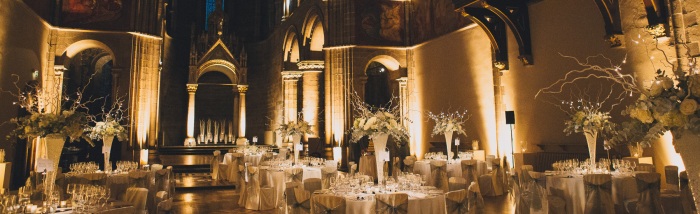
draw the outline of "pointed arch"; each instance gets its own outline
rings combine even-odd
[[[283,48],[283,58],[285,62],[299,62],[300,60],[299,34],[297,28],[293,25],[288,28],[288,29],[285,35],[284,43]]]

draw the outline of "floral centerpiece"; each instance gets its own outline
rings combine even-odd
[[[590,159],[594,163],[596,159],[596,149],[598,134],[606,135],[614,132],[615,128],[615,124],[609,121],[610,117],[609,112],[603,112],[590,102],[579,102],[583,105],[578,107],[571,113],[569,113],[570,118],[565,121],[565,127],[564,132],[568,135],[575,133],[583,133],[586,138],[589,151]]]
[[[280,124],[276,130],[281,136],[286,137],[292,137],[292,148],[294,152],[294,162],[297,163],[299,158],[299,152],[303,147],[301,144],[301,139],[302,135],[307,134],[314,134],[310,127],[309,123],[303,119],[303,115],[300,113],[298,116],[296,121],[290,121],[286,123]]]
[[[461,134],[467,136],[462,127],[465,121],[470,118],[466,110],[464,112],[442,113],[438,115],[434,114],[431,112],[428,113],[428,117],[433,120],[434,120],[436,124],[433,128],[431,135],[432,136],[444,134],[446,140],[446,144],[447,152],[448,159],[452,159],[453,156],[451,151],[452,143],[452,139],[453,133]]]
[[[112,144],[115,137],[120,141],[126,141],[128,136],[126,128],[121,124],[126,118],[124,115],[125,111],[123,108],[123,99],[117,98],[112,104],[110,109],[106,112],[104,105],[102,108],[102,113],[98,116],[102,119],[99,121],[94,120],[92,121],[95,125],[86,129],[90,138],[94,140],[103,140],[102,152],[104,155],[104,170],[111,169],[111,165],[109,165],[110,156]]]
[[[390,155],[386,147],[389,135],[394,137],[396,142],[408,140],[408,135],[404,126],[400,124],[397,116],[401,110],[396,106],[388,108],[371,106],[360,99],[358,95],[354,94],[351,102],[355,110],[355,119],[352,128],[349,130],[351,134],[351,142],[355,143],[365,136],[369,137],[374,145],[377,168],[377,177],[380,182],[385,178],[383,167],[384,162],[390,160]],[[390,101],[386,106],[392,106]]]

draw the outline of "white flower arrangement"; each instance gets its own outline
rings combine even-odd
[[[435,121],[436,125],[434,127],[430,136],[441,135],[447,132],[454,132],[467,136],[463,129],[463,123],[470,119],[471,116],[467,114],[466,110],[463,112],[455,112],[447,114],[445,113],[441,113],[438,115],[434,114],[431,112],[427,113],[429,118]]]
[[[405,139],[406,135],[404,127],[400,125],[396,118],[393,114],[382,109],[375,112],[365,115],[355,119],[353,123],[352,132],[352,141],[355,142],[364,136],[368,136],[372,137],[378,134],[388,134],[395,137],[399,139]]]
[[[105,112],[105,106],[102,107],[102,112],[99,116],[101,117],[102,121],[97,121],[93,120],[95,126],[87,128],[89,138],[97,140],[102,139],[107,136],[115,136],[119,141],[123,141],[127,140],[128,136],[126,128],[120,123],[126,118],[124,115],[125,109],[123,109],[123,99],[117,98],[112,105],[109,111]]]
[[[299,114],[297,121],[291,121],[287,123],[280,124],[276,131],[282,135],[283,136],[287,136],[309,134],[314,134],[310,127],[309,123],[303,120],[302,114]]]

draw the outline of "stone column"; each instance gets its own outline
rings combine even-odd
[[[195,117],[195,94],[197,90],[198,84],[187,84],[187,88],[189,96],[188,108],[187,127],[187,137],[184,143],[185,146],[194,146],[196,145],[196,141],[194,137]]]
[[[319,121],[318,117],[320,110],[320,105],[319,76],[321,75],[321,71],[303,71],[303,83],[302,87],[303,91],[302,111],[304,116],[304,120],[310,124],[310,128],[315,134],[305,137],[319,137]]]
[[[297,120],[298,106],[298,81],[302,76],[302,72],[298,71],[285,71],[282,72],[284,88],[284,114],[285,122],[295,121]]]
[[[238,140],[236,141],[243,141],[245,140],[246,120],[246,102],[245,93],[246,93],[248,89],[248,85],[237,85],[238,90],[239,94],[239,111],[238,132]]]

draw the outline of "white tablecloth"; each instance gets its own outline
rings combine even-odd
[[[583,213],[585,208],[585,189],[582,176],[575,176],[571,178],[556,175],[554,176],[547,176],[546,180],[548,193],[552,194],[552,188],[562,192],[566,203],[567,213],[576,214]],[[612,176],[612,196],[614,204],[619,205],[623,205],[624,201],[630,199],[636,199],[638,196],[635,177],[630,176]]]
[[[244,160],[247,164],[248,163],[252,164],[252,166],[258,166],[262,157],[262,155],[246,155],[244,156]],[[224,156],[223,164],[228,164],[232,162],[232,153],[226,153]]]
[[[284,171],[277,168],[270,168],[265,166],[261,168],[261,180],[263,186],[267,185],[274,188],[277,196],[275,201],[278,202],[284,197],[284,191],[286,188],[286,183],[292,181],[287,179]],[[303,167],[303,175],[302,179],[305,180],[309,178],[317,178],[321,179],[321,168],[315,167]]]
[[[446,212],[445,202],[445,198],[444,194],[440,195],[431,197],[430,196],[423,198],[415,198],[409,197],[408,206],[408,214],[422,214],[426,213],[430,214],[435,213],[437,214]],[[346,200],[346,214],[362,214],[375,213],[376,201],[374,200],[356,200],[349,197]]]
[[[421,176],[430,175],[430,160],[422,160],[420,161],[416,161],[414,167],[414,173],[420,174]],[[448,177],[462,177],[461,161],[456,161],[447,164]],[[486,165],[484,161],[477,161],[476,170],[475,172],[477,177],[487,173],[487,169]]]

